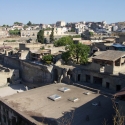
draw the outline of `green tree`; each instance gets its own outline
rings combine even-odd
[[[52,31],[50,35],[50,43],[54,42],[54,28],[52,28]]]
[[[50,53],[49,55],[45,55],[41,58],[45,61],[52,61],[53,57]]]
[[[63,53],[62,54],[62,59],[65,61],[66,65],[69,60],[70,56],[70,52],[68,51]]]
[[[67,49],[70,53],[71,58],[76,59],[77,63],[81,62],[79,63],[83,64],[86,64],[88,62],[88,58],[90,50],[90,48],[86,45],[79,43],[77,44],[72,44],[66,47],[66,51]]]
[[[37,39],[39,43],[40,42],[42,45],[44,42],[44,30],[40,30],[37,35]]]
[[[23,23],[18,22],[14,22],[14,24],[19,25]]]
[[[59,46],[64,46],[73,44],[73,41],[71,36],[65,36],[67,37],[63,37],[58,40],[54,42],[54,46],[58,47]]]
[[[33,25],[32,24],[30,20],[27,24],[29,26]]]
[[[9,27],[9,25],[5,25],[5,24],[1,27]]]

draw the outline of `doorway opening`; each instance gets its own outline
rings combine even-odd
[[[102,85],[102,78],[97,77],[93,77],[93,83],[95,84]]]
[[[12,116],[12,125],[16,125],[16,117]]]
[[[78,74],[78,81],[80,81],[81,74]]]
[[[108,88],[109,90],[110,84],[109,82],[108,82],[106,82],[106,88]]]
[[[121,85],[116,85],[116,91],[120,91],[121,89]]]
[[[56,69],[54,69],[54,81],[58,81],[58,70]]]
[[[86,75],[86,82],[90,82],[90,75]]]
[[[7,78],[7,83],[10,83],[10,78]]]

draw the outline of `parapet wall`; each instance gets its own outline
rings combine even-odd
[[[19,44],[25,44],[25,47],[30,48],[37,48],[41,47],[42,44],[38,43],[28,43],[14,42],[7,42],[5,43],[7,46],[11,46],[13,48],[19,48]]]

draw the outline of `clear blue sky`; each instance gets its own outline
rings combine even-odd
[[[56,21],[63,20],[67,22],[84,21],[102,21],[104,20],[108,22],[109,23],[121,21],[125,21],[125,0],[1,0],[0,3],[0,25],[7,24],[12,25],[14,21],[15,22],[17,21],[19,22],[26,23],[29,21],[31,21],[33,23],[43,23],[47,24],[51,23],[55,23]]]

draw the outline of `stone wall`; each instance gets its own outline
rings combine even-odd
[[[116,75],[111,75],[103,73],[96,72],[88,70],[80,69],[76,69],[78,70],[74,70],[75,74],[74,73],[72,77],[75,82],[80,82],[81,84],[85,82],[89,82],[89,83],[93,84],[97,85],[96,84],[106,88],[108,86],[105,84],[109,83],[109,85],[108,89],[110,89],[116,91],[116,86],[118,85],[122,86],[120,87],[123,88],[125,87],[124,82],[125,84],[125,78],[121,77],[118,75],[114,76]],[[103,81],[99,83],[98,81],[94,81],[94,77],[101,78],[102,80]],[[87,76],[86,75],[90,76],[90,80],[87,80]],[[80,75],[80,78],[78,78],[79,76],[77,75]]]
[[[45,66],[41,64],[41,65],[36,64],[28,62],[14,58],[6,56],[5,55],[3,62],[5,63],[3,64],[12,68],[17,69],[19,70],[20,78],[24,81],[30,83],[36,83],[34,84],[41,83],[39,84],[44,85],[48,83],[52,83],[53,81],[53,66]]]
[[[11,46],[13,48],[19,48],[19,44],[25,44],[25,47],[28,48],[40,48],[42,45],[39,43],[28,43],[14,42],[8,42],[4,44],[8,45],[6,46]]]
[[[91,70],[95,70],[94,71],[100,72],[100,71],[103,66],[102,66],[99,64],[92,62],[91,66]],[[110,65],[105,65],[104,68],[104,72],[107,73],[113,74],[114,67]],[[120,70],[120,69],[119,68],[119,70]]]
[[[50,67],[50,71],[48,66],[48,68],[45,66],[34,64],[23,61],[21,61],[21,72],[23,81],[30,83],[34,83],[35,84],[40,83],[41,85],[45,84],[54,82],[53,81],[53,76],[52,71],[53,67]]]
[[[62,82],[70,84],[75,83],[83,84],[88,83],[92,84],[96,86],[97,85],[98,87],[98,85],[103,87],[109,89],[116,91],[117,91],[117,86],[120,86],[121,89],[125,87],[125,78],[119,75],[112,75],[105,73],[100,73],[96,71],[88,69],[86,69],[81,66],[81,67],[82,68],[78,67],[71,68],[67,66],[67,68],[60,66],[56,66],[54,70],[55,71],[54,74],[54,81],[58,81],[56,82],[58,83]],[[106,85],[109,84],[109,86]]]
[[[4,64],[16,69],[20,69],[20,60],[19,59],[7,56],[5,56],[3,62],[4,60]]]

